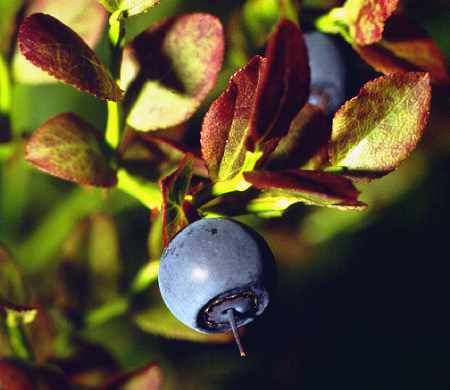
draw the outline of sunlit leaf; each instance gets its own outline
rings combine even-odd
[[[256,55],[247,65],[235,73],[230,80],[228,87],[212,104],[204,118],[201,134],[201,141],[202,155],[208,167],[209,173],[213,180],[222,181],[230,179],[238,173],[244,163],[246,150],[245,143],[249,130],[249,123],[254,107],[255,94],[261,69],[266,65],[266,59]]]
[[[136,15],[147,11],[151,8],[159,3],[159,0],[99,0],[109,12],[122,11],[126,11],[128,16]]]
[[[26,10],[26,16],[36,13],[43,13],[53,16],[76,32],[85,41],[89,47],[94,48],[102,36],[107,18],[107,14],[102,6],[95,0],[81,0],[74,2],[69,7],[65,2],[58,0],[32,0]],[[39,83],[52,83],[57,81],[52,77],[41,69],[34,66],[17,49],[13,61],[13,71],[15,79],[22,83],[36,84]]]
[[[198,342],[225,343],[231,341],[233,336],[229,333],[225,333],[205,334],[197,332],[188,327],[179,321],[167,308],[161,298],[158,302],[153,302],[151,306],[147,309],[134,315],[133,318],[137,326],[146,332],[172,339],[192,341]]]
[[[146,366],[120,375],[118,375],[101,386],[102,390],[113,390],[117,389],[130,390],[160,390],[163,386],[163,372],[159,366],[154,363],[151,363]]]
[[[438,47],[430,37],[416,25],[409,21],[405,17],[397,16],[393,16],[387,25],[383,35],[383,39],[374,45],[364,46],[355,45],[355,49],[363,59],[378,71],[387,74],[409,71],[424,71],[429,72],[433,82],[437,84],[450,85],[450,77],[444,56]]]
[[[16,327],[32,323],[35,319],[37,314],[37,309],[33,307],[29,306],[19,306],[7,303],[0,304],[0,309],[3,309],[6,315],[6,322],[8,326]]]
[[[302,33],[297,25],[289,20],[283,19],[278,23],[267,44],[265,55],[268,63],[261,69],[260,78],[254,104],[254,110],[250,123],[250,133],[246,141],[247,146],[251,151],[258,145],[275,140],[287,133],[291,121],[306,102],[308,98],[310,78],[307,51]]]
[[[205,116],[201,133],[202,154],[212,179],[219,182],[232,179],[242,170],[248,151],[260,150],[271,151],[280,137],[287,133],[291,121],[306,101],[309,94],[309,70],[306,50],[302,34],[296,24],[287,20],[281,20],[269,40],[266,52],[267,58],[256,56],[244,67],[238,71],[231,77],[228,87],[213,103]]]
[[[364,203],[358,201],[359,192],[354,186],[351,181],[341,176],[324,172],[300,170],[285,170],[283,171],[258,171],[248,172],[244,174],[245,179],[251,183],[256,188],[263,190],[263,192],[256,203],[267,203],[267,208],[272,207],[276,204],[279,209],[286,208],[293,203],[300,202],[313,205],[342,208],[356,209],[360,209],[365,207]],[[257,211],[263,211],[262,207]]]
[[[379,41],[382,37],[385,23],[396,10],[399,4],[399,0],[347,0],[342,7],[333,8],[329,13],[319,18],[316,23],[319,29],[325,32],[334,33],[341,33],[350,44],[366,45]]]
[[[21,24],[18,37],[20,50],[25,57],[36,66],[58,79],[74,87],[91,94],[99,98],[117,101],[122,98],[122,93],[106,68],[94,53],[75,32],[52,16],[39,13],[27,17]]]
[[[189,190],[192,176],[193,164],[193,158],[188,154],[180,163],[175,172],[164,178],[161,182],[161,190],[163,195],[162,214],[162,232],[163,245],[166,246],[176,233],[189,224],[189,217],[186,212],[185,197]]]
[[[332,164],[363,175],[383,175],[395,169],[415,148],[421,137],[429,115],[431,91],[429,77],[427,73],[404,73],[380,77],[365,84],[357,96],[345,103],[336,114],[333,120],[332,140],[329,149],[330,158]]]
[[[331,133],[331,127],[322,109],[314,105],[307,103],[293,120],[287,134],[281,139],[276,148],[271,154],[267,164],[272,169],[285,169],[303,167],[307,167],[307,169],[317,169],[323,165],[328,159],[328,143]]]
[[[171,18],[152,27],[140,35],[131,43],[132,55],[139,65],[139,72],[130,86],[126,101],[133,100],[127,120],[127,124],[140,131],[147,131],[167,128],[180,124],[191,117],[214,85],[221,67],[224,53],[224,38],[222,25],[218,19],[212,15],[200,13],[194,13]]]
[[[382,38],[384,26],[386,21],[398,7],[399,0],[348,0],[345,7],[351,7],[350,3],[357,7],[356,18],[353,25],[350,26],[350,30],[355,39],[355,42],[360,45],[367,45],[378,41]]]
[[[32,165],[45,172],[58,177],[85,185],[108,187],[115,185],[116,181],[115,171],[110,168],[107,158],[103,152],[100,136],[92,126],[74,114],[70,113],[64,113],[51,118],[32,134],[26,148],[26,158]]]

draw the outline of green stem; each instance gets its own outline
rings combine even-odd
[[[159,186],[155,183],[140,179],[134,176],[129,173],[124,169],[119,169],[117,176],[118,179],[117,188],[130,195],[139,201],[143,204],[149,209],[160,208],[162,201],[162,195]]]
[[[10,131],[10,118],[9,120],[11,105],[12,98],[11,89],[11,83],[8,65],[4,58],[0,55],[0,142],[3,142],[9,140],[11,134]]]
[[[3,57],[0,54],[0,114],[9,114],[11,107],[11,83],[8,65]]]
[[[122,60],[125,34],[124,19],[122,11],[112,13],[109,20],[109,37],[111,56],[111,74],[120,87],[120,69]],[[124,119],[122,107],[120,102],[108,101],[107,104],[108,116],[105,137],[106,141],[113,149],[117,148],[120,142],[125,122]]]
[[[107,101],[107,123],[105,137],[107,143],[115,150],[118,146],[120,142],[123,125],[123,114],[121,106],[121,103],[113,101]]]

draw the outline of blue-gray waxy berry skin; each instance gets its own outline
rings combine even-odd
[[[199,332],[208,333],[222,332],[230,329],[226,314],[228,309],[234,309],[237,326],[245,325],[263,312],[269,301],[269,292],[273,286],[275,269],[273,255],[262,237],[249,228],[237,222],[227,219],[213,218],[215,219],[202,219],[191,224],[176,235],[165,249],[161,259],[159,274],[159,285],[162,297],[169,309],[180,321]]]
[[[345,100],[345,66],[344,61],[340,52],[330,37],[320,32],[314,31],[304,35],[306,45],[308,52],[309,61],[311,76],[311,92],[309,102],[323,107],[327,114],[334,113]]]

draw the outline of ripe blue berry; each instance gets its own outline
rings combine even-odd
[[[237,222],[227,219],[215,218],[196,221],[177,234],[165,249],[161,259],[159,274],[159,285],[162,297],[169,309],[180,321],[199,332],[208,333],[223,332],[232,329],[243,355],[236,328],[252,321],[263,312],[269,302],[269,292],[273,286],[275,269],[273,255],[262,237],[251,229]]]
[[[316,31],[314,32],[306,33],[304,37],[308,52],[311,77],[311,93],[309,98],[309,102],[322,107],[327,114],[335,112],[345,99],[345,67],[343,59],[338,49],[330,37],[325,34]]]

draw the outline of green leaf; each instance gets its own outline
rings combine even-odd
[[[26,160],[39,169],[45,172],[58,177],[84,185],[88,185],[104,187],[110,187],[116,185],[116,173],[110,166],[107,158],[104,153],[100,134],[88,123],[72,113],[64,113],[50,119],[34,132],[26,146]]]
[[[26,11],[27,16],[36,13],[41,13],[51,15],[75,31],[89,47],[93,49],[99,41],[103,33],[107,18],[107,14],[102,6],[95,0],[81,0],[74,2],[69,8],[67,4],[59,0],[32,0]],[[33,84],[48,83],[53,83],[57,80],[42,70],[34,66],[16,49],[13,60],[13,72],[15,80],[21,83]]]
[[[163,385],[163,373],[159,366],[153,362],[144,367],[116,376],[102,385],[100,389],[107,390],[114,390],[118,389],[133,390],[160,390]]]
[[[303,0],[302,3],[302,7],[306,8],[319,9],[328,9],[337,6],[340,2],[341,4],[341,0]]]
[[[342,167],[351,174],[355,174],[370,177],[384,175],[395,169],[416,147],[427,123],[430,107],[431,90],[429,74],[414,72],[380,77],[365,84],[357,96],[345,103],[334,116],[331,142],[329,148],[330,159],[333,166]]]
[[[17,265],[12,258],[9,252],[0,244],[0,303],[8,303],[16,305],[22,305],[27,303],[27,293],[22,275]]]
[[[258,171],[248,172],[244,174],[245,179],[258,189],[263,190],[260,196],[251,202],[248,207],[249,211],[257,212],[270,211],[279,211],[284,209],[297,202],[313,205],[339,208],[344,209],[361,209],[365,208],[365,204],[358,201],[359,192],[354,186],[350,180],[340,176],[324,172],[300,170],[285,170],[283,171]]]
[[[161,189],[163,197],[162,211],[162,228],[163,230],[162,237],[164,248],[168,244],[175,234],[189,224],[188,205],[185,201],[185,197],[189,190],[192,176],[193,164],[193,160],[192,156],[188,154],[180,163],[176,171],[161,180]]]
[[[224,37],[222,25],[216,17],[208,14],[200,13],[194,13],[171,18],[155,25],[138,36],[132,43],[122,66],[131,69],[139,70],[129,88],[126,100],[129,110],[126,122],[132,127],[141,131],[149,131],[169,128],[184,122],[192,116],[213,87],[215,83],[222,64],[224,52]]]
[[[267,38],[281,17],[287,18],[295,22],[298,22],[298,12],[295,1],[289,0],[247,0],[242,8],[242,20],[246,31],[249,35],[254,47],[259,48],[266,42]]]
[[[188,327],[179,321],[167,308],[161,298],[156,302],[152,302],[152,305],[147,309],[134,315],[133,319],[137,326],[146,332],[172,339],[184,340],[189,341],[211,343],[225,343],[232,340],[232,335],[228,333],[205,334],[197,332]]]
[[[88,255],[89,269],[91,288],[91,296],[90,303],[93,305],[102,303],[114,298],[119,293],[119,278],[121,269],[120,258],[119,236],[115,220],[109,215],[101,213],[96,213],[89,217],[90,227],[88,241]]]
[[[122,92],[113,79],[106,67],[78,34],[57,19],[49,15],[38,13],[26,18],[21,25],[18,38],[20,50],[25,57],[36,66],[58,79],[80,90],[91,94],[101,99],[117,101],[122,98]]]
[[[15,26],[16,28],[15,22],[16,24],[15,18],[22,5],[22,0],[2,0],[0,3],[0,54],[7,54],[10,49],[11,42],[11,38],[13,37]]]
[[[126,11],[127,16],[131,16],[146,12],[151,8],[158,4],[160,0],[99,0],[102,5],[110,12],[121,11]]]

